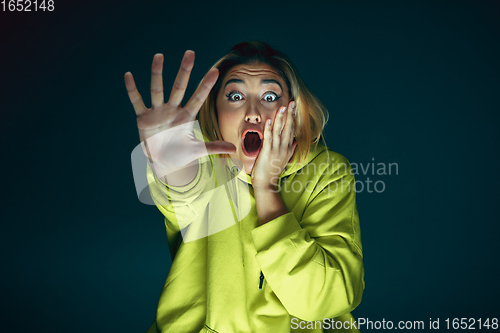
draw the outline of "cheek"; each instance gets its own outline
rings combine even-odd
[[[230,112],[219,111],[218,115],[219,123],[226,123],[231,122],[233,117]]]

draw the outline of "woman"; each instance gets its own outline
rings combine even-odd
[[[357,331],[351,312],[360,303],[364,285],[364,274],[358,216],[355,199],[354,178],[349,162],[341,155],[331,151],[319,143],[328,115],[321,103],[306,87],[292,63],[285,55],[262,42],[245,42],[236,45],[210,69],[187,104],[180,107],[194,62],[194,52],[186,51],[168,102],[163,103],[162,54],[153,58],[151,87],[152,109],[146,109],[130,73],[125,73],[125,83],[136,112],[140,137],[144,153],[149,157],[148,176],[151,195],[164,216],[173,262],[159,301],[156,318],[148,332],[323,332],[333,328]]]

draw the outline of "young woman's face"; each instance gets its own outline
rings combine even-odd
[[[232,159],[241,160],[246,174],[251,174],[254,165],[259,153],[262,142],[266,119],[271,119],[273,127],[276,112],[282,106],[286,106],[290,101],[288,87],[285,82],[272,66],[265,64],[244,64],[235,66],[229,70],[223,80],[216,99],[216,105],[218,116],[218,123],[223,140],[236,145],[236,152],[229,155]]]

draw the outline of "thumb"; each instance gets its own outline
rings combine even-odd
[[[209,155],[214,154],[229,154],[234,153],[236,152],[236,148],[232,143],[224,141],[215,141],[211,142],[206,142],[205,144],[207,151]]]

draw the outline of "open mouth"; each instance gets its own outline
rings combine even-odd
[[[242,135],[241,140],[243,150],[244,154],[248,157],[255,157],[259,154],[262,144],[263,135],[260,131],[252,130],[245,130]]]

